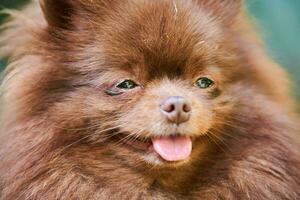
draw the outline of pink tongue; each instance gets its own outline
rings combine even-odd
[[[177,137],[164,137],[152,139],[153,146],[155,151],[164,159],[167,161],[179,161],[187,159],[190,156],[192,148],[192,143],[190,137],[179,136]]]

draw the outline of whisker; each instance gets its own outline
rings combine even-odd
[[[88,125],[87,127],[75,128],[70,128],[63,126],[54,125],[54,127],[62,130],[73,131],[79,131],[88,130],[92,130],[96,128],[100,128],[102,125],[103,127],[109,125],[113,124],[111,122],[112,120],[105,119],[108,121],[105,123],[96,123],[92,125]],[[83,120],[86,118],[81,118],[81,120]],[[72,121],[71,118],[70,121]]]
[[[226,130],[222,130],[221,128],[217,128],[215,127],[211,129],[210,132],[216,132],[218,134],[224,135],[231,138],[235,140],[239,140],[240,139],[236,136],[227,132]]]
[[[114,145],[119,146],[127,142],[130,142],[130,139],[131,141],[135,133],[134,131],[133,133],[131,133],[119,140],[119,141]]]
[[[223,146],[219,144],[218,141],[221,141],[216,137],[215,136],[214,134],[213,136],[213,134],[209,132],[207,135],[222,151],[226,153],[226,149],[222,147]],[[216,141],[215,139],[216,139],[218,140]],[[228,148],[228,146],[225,147]],[[224,144],[223,141],[222,143]]]
[[[70,144],[66,146],[62,149],[60,150],[60,154],[61,153],[72,146],[90,137],[91,137],[90,133],[89,135],[87,135],[81,138]],[[112,130],[119,128],[119,126],[115,126],[117,127],[112,127],[101,131],[99,132],[98,133],[98,134],[104,132]]]
[[[129,143],[133,142],[139,138],[142,134],[145,131],[141,129],[139,131],[133,132],[129,134],[117,142],[116,145],[118,146],[125,143]]]
[[[231,153],[231,149],[225,141],[219,136],[218,135],[211,132],[210,133],[212,136],[213,137],[215,138],[223,144],[224,144],[225,148]]]

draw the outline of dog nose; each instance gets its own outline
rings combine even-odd
[[[180,124],[186,122],[190,119],[191,111],[191,106],[185,98],[180,96],[170,96],[172,97],[168,97],[161,105],[160,108],[162,113],[166,116],[169,121],[173,123]]]

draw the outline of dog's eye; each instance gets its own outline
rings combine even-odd
[[[133,89],[139,85],[134,82],[135,81],[129,80],[125,80],[120,83],[115,86],[120,89],[127,90]]]
[[[203,78],[199,78],[196,82],[195,85],[200,88],[203,89],[209,88],[210,87],[214,85],[214,81],[213,81],[210,79],[206,77],[201,77]]]

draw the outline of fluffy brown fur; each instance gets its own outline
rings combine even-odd
[[[13,19],[6,24],[0,38],[1,55],[10,60],[2,85],[0,148],[0,200],[31,199],[192,199],[294,200],[300,199],[300,155],[297,135],[299,131],[288,90],[285,73],[265,55],[238,0],[41,0],[42,10],[35,0],[21,12],[11,12]],[[130,145],[151,138],[176,133],[193,137],[193,150],[189,159],[179,163],[166,162],[149,152]],[[157,109],[160,102],[167,96],[183,96],[191,102],[193,112],[189,121],[179,126],[171,125],[164,120]],[[132,79],[141,86],[113,96],[114,85],[123,79]],[[193,85],[200,76],[209,76],[216,82],[213,87],[202,90]]]

